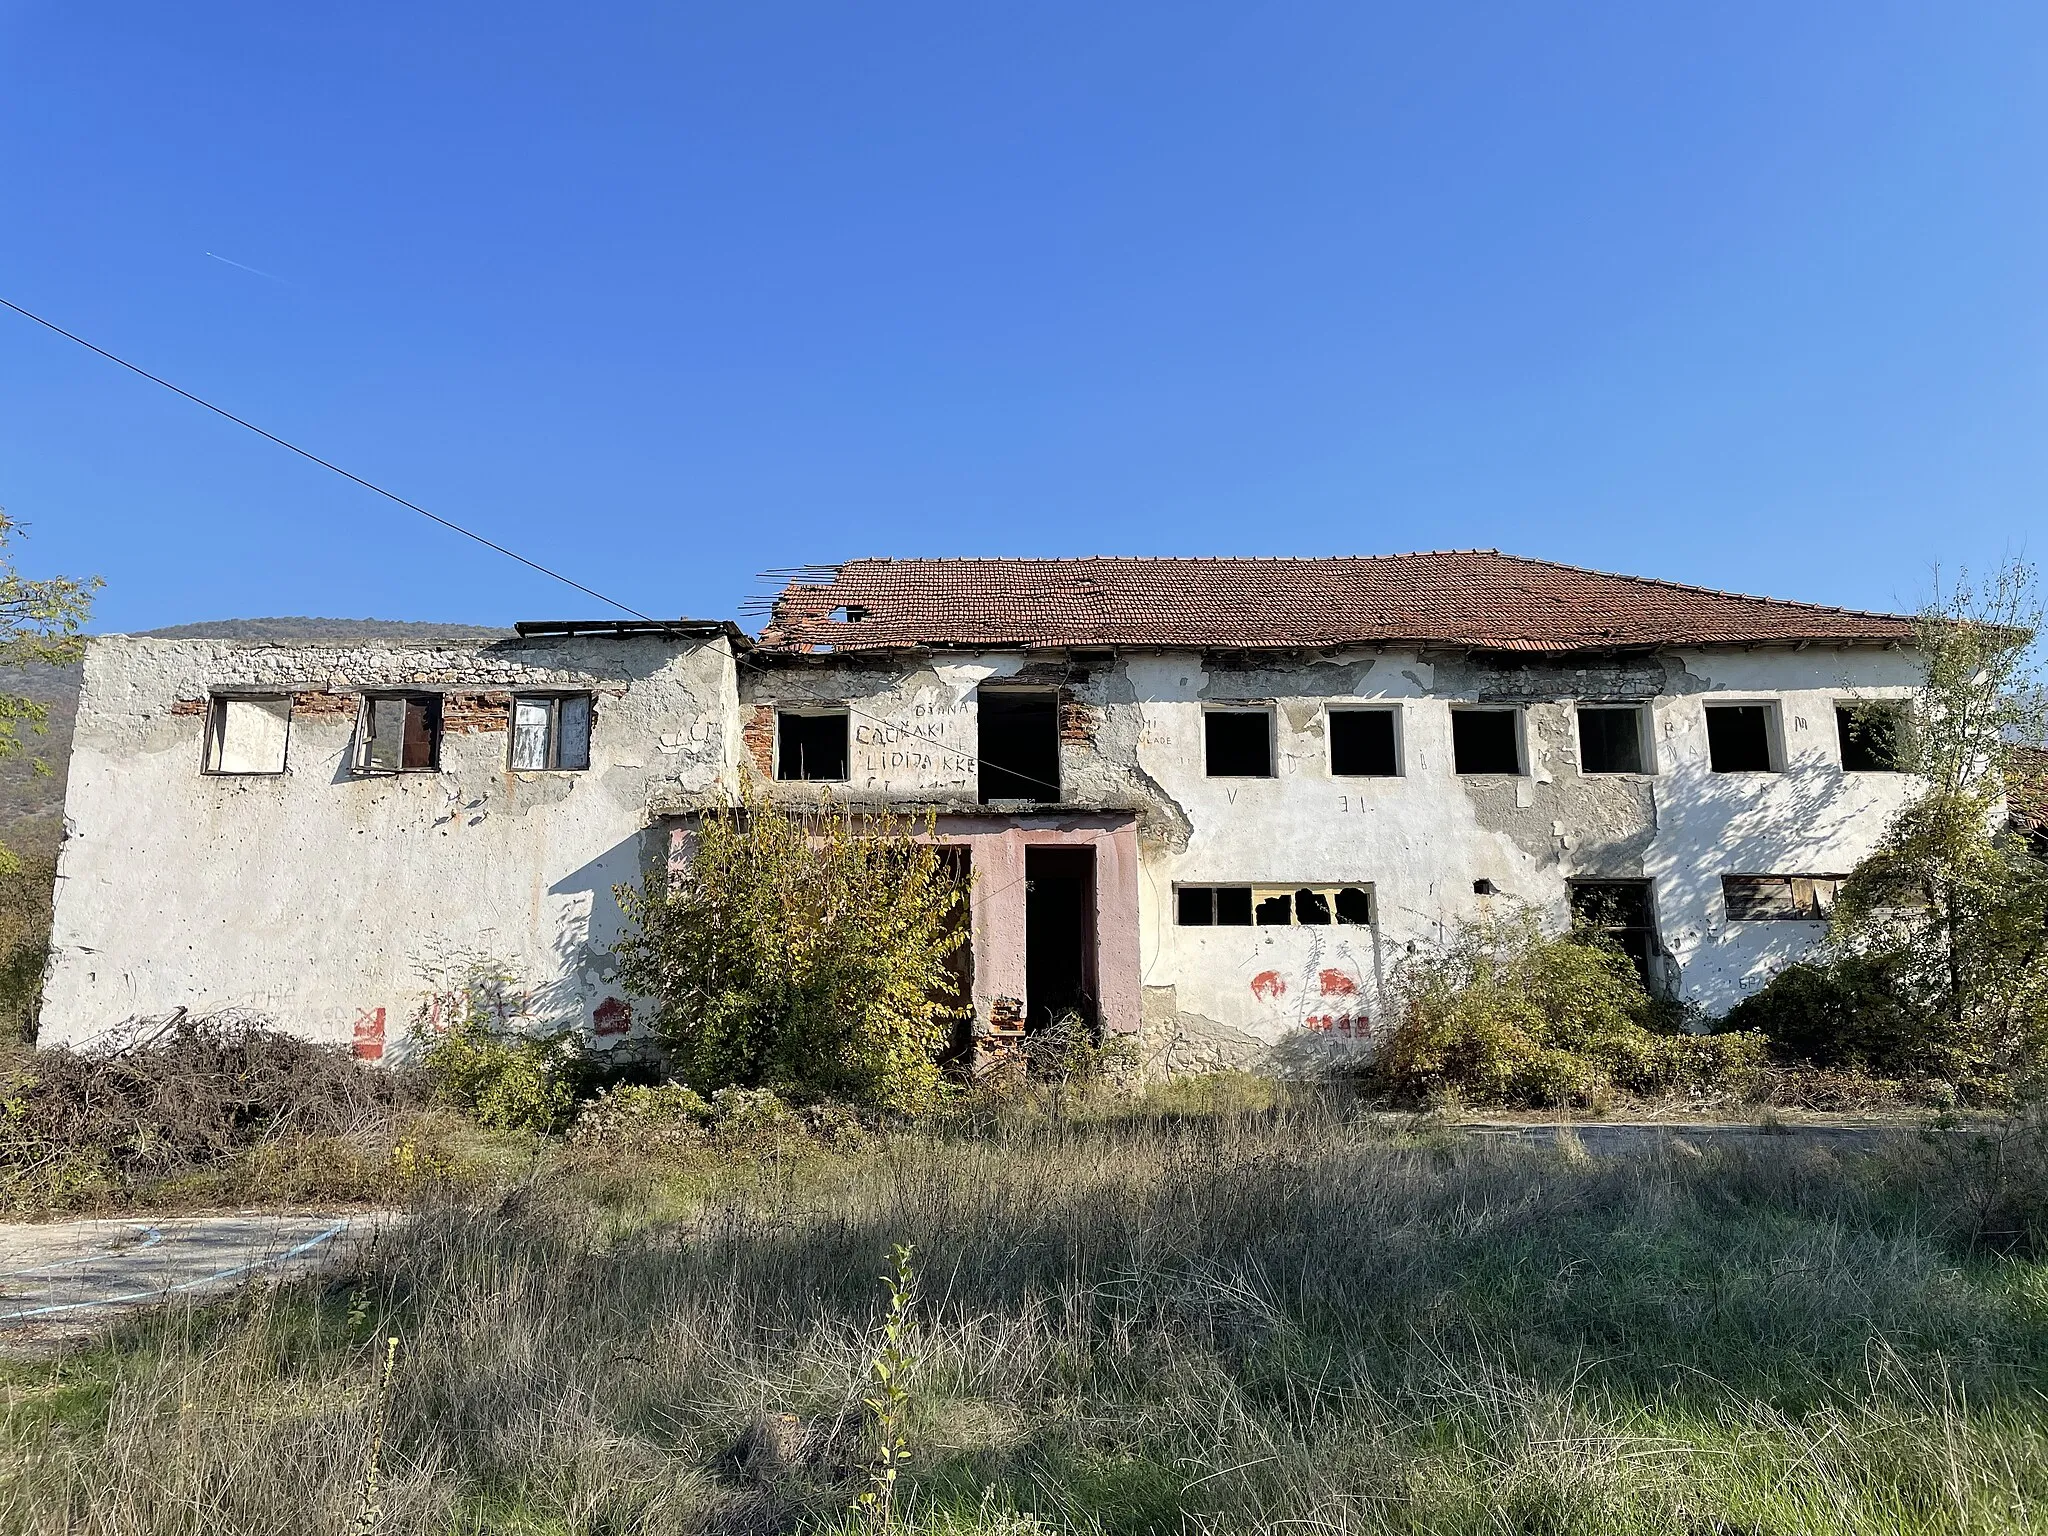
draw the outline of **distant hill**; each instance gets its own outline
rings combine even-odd
[[[60,842],[67,766],[83,670],[76,664],[65,667],[0,668],[0,692],[24,695],[51,707],[47,735],[37,736],[21,731],[25,751],[0,761],[0,842],[31,858],[51,858]],[[283,644],[345,645],[370,640],[399,640],[414,643],[448,640],[469,643],[510,637],[513,631],[467,625],[409,621],[334,619],[307,617],[271,617],[200,622],[147,631],[149,635],[168,638],[224,639]],[[49,774],[36,773],[35,762],[47,763]]]

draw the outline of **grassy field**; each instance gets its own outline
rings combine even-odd
[[[892,1245],[913,1244],[907,1463],[894,1521],[913,1531],[1949,1532],[2039,1529],[2048,1515],[2048,1265],[2034,1260],[2048,1203],[2048,1157],[2038,1133],[1914,1138],[1875,1156],[1667,1151],[1598,1162],[1573,1149],[1493,1146],[1359,1116],[1339,1099],[1226,1104],[1198,1085],[1133,1106],[1060,1115],[1042,1107],[832,1151],[790,1142],[665,1164],[553,1152],[502,1196],[432,1205],[352,1276],[165,1314],[64,1361],[9,1366],[0,1529],[42,1532],[760,1532],[852,1528],[874,1450],[865,1417]],[[401,1341],[385,1392],[386,1336]]]

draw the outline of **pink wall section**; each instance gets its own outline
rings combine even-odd
[[[997,997],[1024,999],[1026,992],[1026,850],[1033,847],[1092,847],[1095,857],[1096,984],[1104,1030],[1135,1034],[1140,1027],[1139,886],[1135,818],[1128,814],[995,817],[941,815],[935,827],[940,841],[969,847],[973,882],[974,1007],[977,1021],[987,1022]]]

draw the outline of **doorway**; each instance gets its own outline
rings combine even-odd
[[[1662,993],[1657,971],[1658,941],[1650,882],[1643,880],[1575,880],[1568,883],[1574,923],[1611,940],[1630,958],[1645,986],[1654,996]]]
[[[1035,1032],[1073,1012],[1091,1027],[1099,1023],[1096,988],[1095,859],[1093,847],[1028,847],[1026,852],[1026,1028]]]

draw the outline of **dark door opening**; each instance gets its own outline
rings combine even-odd
[[[978,691],[979,798],[984,802],[1009,798],[1054,803],[1060,799],[1059,770],[1058,695],[1050,691],[1027,691],[984,688]]]
[[[1097,1023],[1095,935],[1095,865],[1093,848],[1035,847],[1026,849],[1026,944],[1027,1030],[1042,1029],[1072,1013],[1091,1026]]]
[[[1634,964],[1646,987],[1654,994],[1660,990],[1654,963],[1658,948],[1650,882],[1633,880],[1571,881],[1569,887],[1574,922],[1616,943]]]

